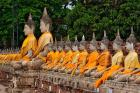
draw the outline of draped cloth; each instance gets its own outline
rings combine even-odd
[[[37,47],[37,41],[35,36],[33,35],[35,34],[29,34],[25,39],[23,42],[22,46],[19,53],[11,54],[0,54],[0,60],[16,61],[18,61],[22,59],[28,61],[31,59],[27,56],[28,51],[30,50],[34,51],[32,52],[34,53]]]
[[[65,67],[67,63],[71,62],[73,54],[73,53],[70,49],[66,54],[63,60],[64,61],[57,66],[60,68]]]
[[[79,57],[79,53],[81,52],[77,51],[74,51],[70,61],[65,65],[65,67],[68,71],[68,69],[72,69],[73,68],[75,63],[77,63]]]
[[[121,73],[125,74],[129,74],[133,71],[131,70],[135,68],[140,68],[140,64],[138,58],[138,54],[134,51],[130,51],[128,55],[126,57],[124,61],[124,66],[125,70]]]
[[[40,37],[38,41],[38,45],[33,57],[36,57],[44,48],[48,43],[53,42],[53,39],[51,38],[53,38],[51,33],[49,32],[44,32]]]
[[[82,74],[87,70],[89,70],[93,68],[97,65],[97,59],[99,55],[100,54],[96,51],[94,51],[88,55],[87,60],[87,64],[81,67],[80,70],[80,74]]]
[[[84,66],[86,64],[87,60],[88,52],[87,51],[83,51],[81,52],[80,53],[78,59],[76,63],[72,64],[71,68],[70,68],[72,71],[71,75],[73,76],[76,71],[77,70]]]
[[[110,59],[111,61],[111,56],[109,51],[107,50],[106,50],[102,52],[99,56],[97,60],[97,67],[96,71],[99,72],[104,70],[109,66],[110,66],[111,63]]]
[[[53,61],[50,65],[51,66],[47,66],[51,69],[56,66],[62,61],[63,61],[63,59],[65,56],[65,52],[63,51],[59,52],[56,52],[54,56],[55,56],[55,57]]]
[[[123,65],[122,61],[123,63],[123,57],[124,59],[123,52],[122,51],[118,51],[112,58],[112,64],[111,68],[107,71],[104,72],[101,78],[100,78],[96,81],[94,86],[97,88],[107,80],[114,72],[121,68],[122,68],[122,63]]]

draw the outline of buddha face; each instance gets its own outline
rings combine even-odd
[[[96,50],[96,47],[91,44],[89,44],[89,50],[91,51]]]
[[[55,44],[53,47],[54,52],[55,51],[57,50],[57,46]]]
[[[48,46],[48,51],[52,51],[52,46]]]
[[[72,48],[73,51],[77,51],[78,49],[79,48],[75,45],[73,45]]]
[[[58,51],[62,51],[64,49],[60,46],[58,46]]]
[[[106,49],[106,45],[103,43],[102,42],[100,46],[101,50],[105,50]]]
[[[40,21],[40,29],[42,33],[43,33],[47,31],[49,31],[49,24],[46,24],[42,21]]]
[[[81,44],[80,43],[79,50],[81,50],[81,51],[85,49],[85,46]]]
[[[133,48],[133,44],[128,42],[127,41],[125,46],[127,50],[132,50]]]
[[[28,25],[25,24],[24,29],[24,33],[26,36],[32,33],[33,32],[33,28],[32,30]]]
[[[119,46],[115,43],[113,43],[113,48],[114,50],[118,50],[119,48]]]
[[[65,51],[69,51],[70,49],[70,47],[66,45],[65,46]]]

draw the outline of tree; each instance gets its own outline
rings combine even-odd
[[[103,35],[103,30],[106,30],[108,36],[110,40],[114,40],[117,29],[120,29],[121,35],[125,40],[129,35],[130,33],[130,27],[133,26],[136,34],[137,39],[140,40],[140,36],[139,38],[140,32],[139,33],[140,25],[140,0],[50,0],[1,0],[0,5],[0,10],[1,8],[0,15],[0,39],[1,39],[0,43],[0,47],[2,48],[6,47],[10,47],[14,44],[14,47],[19,46],[21,46],[22,42],[24,39],[23,28],[25,20],[28,16],[29,12],[31,12],[33,16],[34,21],[35,19],[36,27],[35,34],[37,38],[41,35],[39,28],[40,19],[44,7],[47,7],[49,14],[51,17],[53,21],[53,26],[52,30],[53,36],[57,38],[57,40],[60,40],[61,35],[65,39],[68,34],[70,35],[71,40],[74,40],[74,36],[78,34],[78,38],[80,41],[83,34],[84,34],[86,38],[86,40],[91,40],[93,30],[96,34],[97,40],[101,40]]]

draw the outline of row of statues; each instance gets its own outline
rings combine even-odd
[[[33,58],[34,58],[39,55],[41,55],[46,44],[50,43],[51,41],[53,44],[53,38],[51,32],[50,34],[50,29],[52,22],[47,12],[46,8],[44,8],[44,11],[42,16],[40,20],[40,29],[42,34],[39,39],[38,42],[35,36],[34,35],[35,26],[34,22],[32,18],[32,16],[30,13],[28,19],[24,26],[24,30],[23,30],[26,36],[27,36],[23,42],[19,52],[18,53],[4,54],[5,53],[0,54],[0,60],[15,61],[20,61],[25,62],[29,61]]]
[[[53,38],[50,29],[52,22],[47,12],[46,8],[44,8],[43,16],[42,17],[40,21],[40,27],[42,34],[37,43],[37,40],[33,33],[35,28],[32,18],[31,13],[29,16],[28,20],[25,24],[24,28],[24,32],[27,36],[24,41],[20,50],[18,53],[8,54],[0,54],[0,61],[4,61],[5,60],[11,63],[12,66],[17,67],[22,66],[24,67],[28,65],[32,69],[41,68],[47,71],[52,71],[69,74],[72,76],[84,76],[89,77],[98,78],[96,82],[93,82],[93,86],[97,88],[107,80],[110,79],[120,82],[128,81],[138,83],[140,83],[140,64],[138,59],[138,55],[134,47],[136,40],[134,35],[133,28],[131,28],[131,33],[128,39],[126,40],[125,47],[128,52],[125,56],[122,47],[124,43],[124,41],[120,38],[119,29],[117,35],[113,43],[113,50],[116,52],[112,53],[109,49],[109,41],[107,37],[105,30],[104,32],[104,36],[102,40],[100,42],[96,41],[95,35],[93,32],[93,37],[91,41],[89,42],[86,41],[84,35],[83,36],[81,41],[80,42],[77,40],[77,36],[75,36],[75,41],[71,42],[68,35],[66,42],[61,39],[61,41],[59,41],[55,40],[53,43]]]

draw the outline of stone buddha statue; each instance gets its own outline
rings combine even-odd
[[[10,64],[15,68],[19,68],[23,65],[30,61],[35,52],[35,51],[37,47],[37,41],[35,36],[34,35],[34,31],[35,27],[34,22],[32,19],[32,15],[30,13],[27,21],[25,24],[24,29],[24,34],[27,36],[23,42],[22,46],[19,52],[17,53],[6,54],[2,55],[0,53],[0,60],[6,60],[11,61]]]
[[[34,65],[32,64],[36,65],[36,63],[40,64],[40,65],[44,63],[42,62],[46,62],[46,57],[48,53],[46,47],[47,49],[47,44],[52,43],[53,43],[53,38],[51,33],[50,30],[52,23],[52,21],[47,12],[47,10],[45,6],[43,13],[43,14],[40,20],[40,29],[42,34],[39,38],[38,43],[38,45],[34,54],[32,58],[32,59],[31,63],[28,64],[32,65],[30,64]]]
[[[81,75],[84,74],[87,76],[89,76],[90,71],[96,67],[97,63],[96,62],[98,61],[96,61],[99,55],[97,48],[97,43],[94,31],[93,33],[93,36],[91,41],[90,41],[88,46],[89,48],[89,55],[88,55],[86,64],[80,68],[80,73]]]
[[[30,59],[34,53],[36,49],[37,45],[37,41],[35,36],[34,35],[34,31],[35,27],[34,22],[32,19],[32,15],[30,13],[27,21],[24,26],[24,31],[23,29],[25,36],[27,36],[24,41],[23,40],[22,46],[19,52],[17,53],[15,53],[11,54],[13,53],[9,54],[0,54],[0,60],[16,61],[20,62],[18,61],[26,61],[30,60]]]
[[[51,32],[50,33],[51,29],[52,21],[47,12],[46,8],[45,6],[43,14],[40,20],[40,29],[42,34],[39,39],[38,41],[38,45],[34,55],[35,58],[38,54],[39,55],[40,52],[43,51],[44,47],[49,43],[53,43],[53,38]]]
[[[113,55],[112,60],[111,66],[105,69],[103,73],[102,75],[101,73],[101,78],[100,78],[96,81],[94,86],[97,88],[107,80],[111,77],[113,76],[111,75],[116,75],[117,73],[115,72],[121,71],[123,69],[123,65],[124,59],[123,61],[124,57],[123,52],[121,47],[123,43],[123,41],[120,36],[119,31],[119,29],[116,37],[114,41],[113,42],[113,50],[115,50],[115,54]]]
[[[131,29],[131,33],[127,40],[126,41],[126,48],[129,52],[125,58],[124,61],[124,68],[119,74],[118,72],[118,76],[117,74],[115,78],[116,78],[116,81],[120,82],[124,81],[128,81],[128,77],[132,74],[135,69],[139,69],[140,68],[140,64],[138,59],[138,55],[135,51],[134,46],[136,42],[136,39],[134,35],[133,28],[132,26]]]
[[[72,45],[72,50],[73,54],[70,61],[65,65],[65,71],[70,74],[72,71],[74,66],[77,62],[79,57],[79,52],[78,47],[79,43],[77,39],[77,36],[75,36],[75,40]]]
[[[58,71],[63,72],[65,71],[65,65],[72,60],[72,57],[73,53],[71,48],[72,44],[72,41],[71,43],[70,39],[68,34],[67,39],[65,42],[64,48],[65,54],[66,52],[64,59],[63,57],[63,62],[57,67],[58,69]]]
[[[71,74],[73,77],[74,74],[78,74],[81,72],[79,71],[81,67],[82,67],[86,64],[87,60],[88,53],[87,50],[87,40],[86,42],[85,37],[83,34],[82,39],[80,43],[78,48],[80,52],[79,54],[78,52],[78,56],[76,61],[74,63],[72,60],[73,66],[71,68],[72,72]]]
[[[110,53],[108,49],[109,41],[106,34],[106,31],[104,31],[104,36],[101,42],[100,47],[102,51],[102,52],[99,56],[97,60],[97,66],[91,71],[90,75],[94,77],[100,77],[103,73],[111,64],[111,57]]]
[[[64,47],[64,42],[61,36],[61,41],[58,42],[57,46],[57,50],[59,53],[59,57],[58,55],[57,61],[53,67],[54,72],[55,71],[58,71],[58,68],[63,61],[66,53],[65,54]]]

